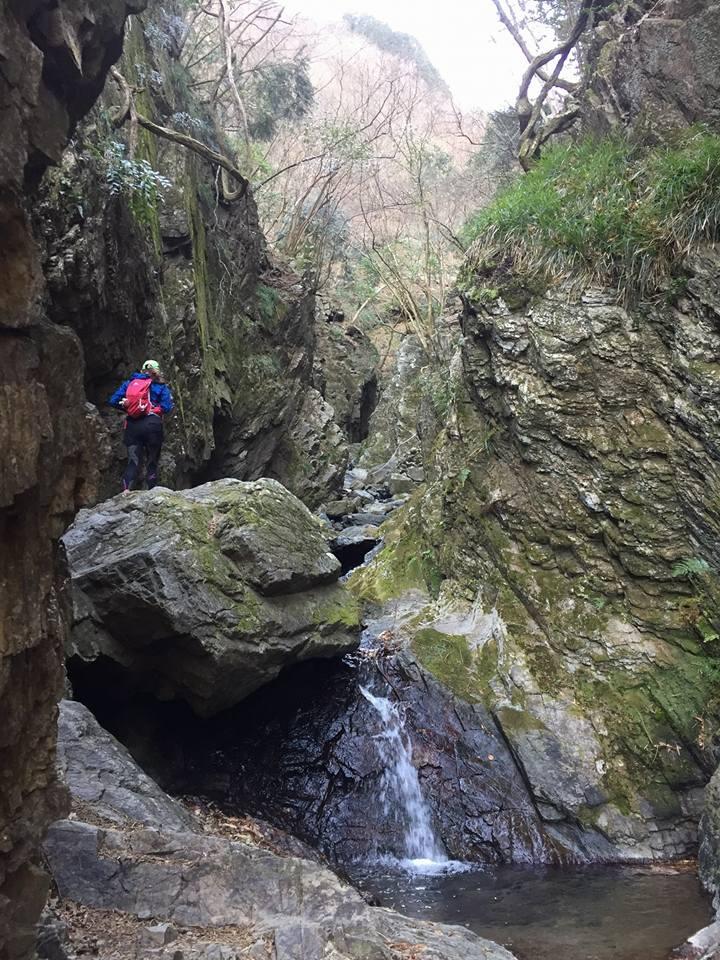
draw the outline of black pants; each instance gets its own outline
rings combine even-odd
[[[123,477],[123,489],[127,490],[133,488],[137,481],[144,457],[147,488],[151,489],[157,482],[158,465],[163,441],[163,426],[161,418],[155,415],[150,415],[136,420],[127,418],[123,439],[128,451],[128,462]]]

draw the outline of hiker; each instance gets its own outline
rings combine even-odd
[[[146,360],[140,372],[134,373],[130,379],[123,382],[107,403],[126,412],[123,438],[128,454],[128,463],[122,479],[124,493],[129,493],[138,477],[144,452],[147,488],[151,489],[156,485],[158,466],[163,439],[163,415],[173,411],[174,404],[171,392],[163,380],[158,362],[154,360]]]

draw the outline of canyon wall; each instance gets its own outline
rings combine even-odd
[[[67,140],[102,89],[108,69],[120,54],[126,16],[143,8],[142,0],[97,3],[77,0],[56,4],[39,0],[28,3],[4,3],[0,12],[0,113],[3,135],[0,151],[0,332],[0,430],[3,440],[0,490],[0,709],[4,723],[0,739],[0,956],[11,958],[28,956],[34,947],[34,924],[46,896],[47,880],[38,863],[38,844],[48,823],[64,810],[64,793],[56,784],[54,765],[56,703],[61,691],[64,622],[55,543],[77,508],[93,497],[96,483],[97,418],[86,403],[82,381],[82,349],[76,333],[53,323],[48,314],[40,249],[28,216],[34,190],[47,164],[59,161]]]
[[[464,307],[457,319],[457,350],[450,369],[454,400],[426,459],[427,488],[387,530],[385,552],[354,579],[358,593],[377,602],[419,586],[429,596],[412,645],[421,663],[458,694],[488,707],[514,754],[546,823],[577,825],[609,841],[619,857],[669,857],[694,851],[705,785],[715,766],[720,718],[720,666],[718,641],[720,448],[717,427],[720,410],[720,264],[715,246],[696,242],[678,258],[664,287],[633,301],[624,290],[577,280],[540,282],[514,263],[511,249],[500,250],[493,264],[473,264],[464,278]],[[586,132],[625,131],[640,151],[696,122],[717,131],[718,7],[714,3],[623,4],[598,26],[590,44],[594,60],[585,115]]]

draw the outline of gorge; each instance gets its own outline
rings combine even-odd
[[[559,35],[579,23],[567,102],[543,101],[549,74],[538,75],[516,165],[485,184],[494,116],[470,131],[417,42],[365,16],[346,21],[337,76],[272,3],[164,0],[5,0],[0,11],[0,344],[0,704],[0,960],[157,957],[169,960],[513,960],[655,960],[720,957],[720,773],[720,509],[720,257],[719,5],[711,0],[670,0],[554,5]],[[175,398],[156,488],[118,493],[124,453],[121,420],[105,400],[147,357],[159,357]],[[566,108],[574,125],[541,139]],[[569,48],[535,69],[563,67]]]

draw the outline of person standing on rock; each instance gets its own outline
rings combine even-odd
[[[130,379],[123,382],[107,403],[126,412],[123,438],[128,454],[128,462],[122,480],[124,493],[129,493],[137,481],[144,454],[147,488],[156,486],[159,460],[164,436],[163,425],[163,416],[173,411],[174,403],[170,389],[164,381],[157,360],[146,360],[141,371],[133,374]]]

